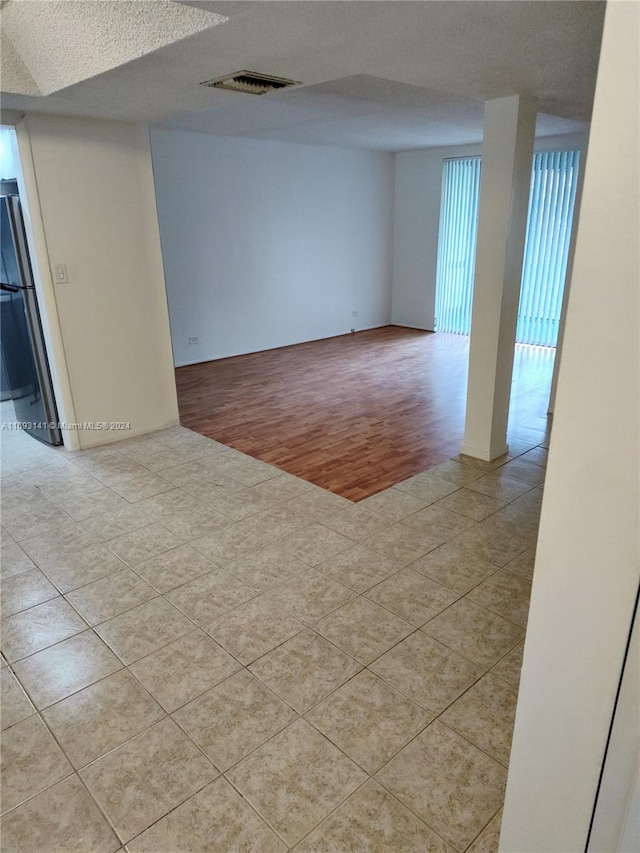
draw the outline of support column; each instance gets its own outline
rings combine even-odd
[[[525,238],[535,130],[536,106],[534,101],[519,95],[486,102],[485,108],[482,170],[471,333],[465,433],[462,450],[464,454],[488,461],[503,455],[508,449],[506,439]]]

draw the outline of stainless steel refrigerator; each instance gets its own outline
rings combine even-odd
[[[2,376],[2,399],[12,399],[15,412],[15,418],[25,431],[40,441],[53,445],[61,445],[62,441],[42,327],[17,184],[15,181],[0,181],[1,253],[0,286],[0,340]]]

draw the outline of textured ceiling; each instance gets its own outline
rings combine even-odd
[[[142,2],[138,0],[62,0],[9,0],[2,8],[2,28],[3,48],[8,50],[8,65],[2,67],[3,91],[29,95],[36,94],[47,95],[102,73],[225,21],[226,17],[207,11],[165,0]]]
[[[190,130],[218,135],[281,140],[302,143],[371,148],[390,151],[481,142],[483,137],[483,102],[478,99],[446,95],[425,88],[366,75],[355,75],[326,83],[283,90],[270,97],[241,97],[216,109],[182,115],[161,124],[164,128]],[[538,114],[537,130],[539,136],[554,135],[582,130],[584,126],[581,122]]]
[[[389,150],[480,141],[482,133],[483,100],[519,93],[537,97],[541,114],[537,130],[543,135],[569,132],[590,118],[605,3],[586,0],[475,0],[458,2],[349,0],[345,2],[260,0],[256,2],[166,2],[46,0],[50,26],[57,30],[63,50],[80,57],[95,53],[100,34],[89,40],[79,29],[53,27],[67,6],[137,6],[159,11],[168,5],[181,12],[222,16],[201,21],[192,32],[174,30],[176,41],[154,48],[151,35],[161,14],[138,18],[131,44],[134,55],[97,73],[94,66],[85,79],[67,85],[45,98],[34,93],[33,83],[43,92],[59,86],[39,79],[21,51],[9,58],[24,78],[23,94],[5,94],[2,104],[6,108],[141,121],[202,132],[334,145],[351,145]],[[304,81],[302,86],[259,97],[203,88],[200,82],[246,69]],[[37,0],[12,0],[2,12],[3,21],[12,6],[20,6],[24,15]]]

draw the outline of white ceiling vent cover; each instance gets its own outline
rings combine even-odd
[[[292,85],[296,85],[300,82],[288,79],[244,70],[215,80],[204,82],[202,85],[214,88],[256,95],[263,95]]]

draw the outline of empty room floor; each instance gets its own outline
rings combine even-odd
[[[3,431],[2,602],[2,850],[159,853],[304,851],[308,853],[496,851],[497,847],[547,451],[535,425],[527,439],[524,429],[510,459],[502,464],[450,460],[357,504],[180,426],[93,451],[72,453],[43,446],[21,432]]]
[[[344,336],[178,368],[176,375],[181,424],[349,499],[359,501],[453,456],[462,444],[465,406],[469,337],[443,334],[391,326]],[[555,352],[551,348],[516,346],[510,425],[511,441],[546,433],[548,395]]]

